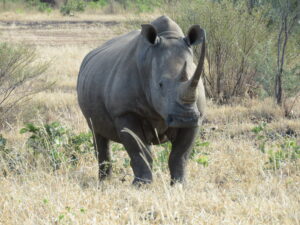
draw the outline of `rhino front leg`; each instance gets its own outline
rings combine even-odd
[[[128,114],[128,115],[120,117],[115,120],[115,124],[121,141],[125,148],[131,160],[131,166],[133,170],[135,177],[132,184],[138,185],[142,183],[152,183],[152,171],[151,173],[152,165],[152,159],[150,146],[145,144],[145,138],[141,123],[139,119],[134,115]]]
[[[174,141],[172,141],[172,149],[169,158],[169,166],[171,177],[171,185],[175,184],[177,182],[183,183],[185,180],[185,169],[187,162],[189,156],[194,144],[198,131],[198,127],[194,127],[196,128],[180,128],[177,133],[176,137]]]
[[[94,144],[96,156],[98,160],[99,168],[99,180],[101,181],[110,176],[111,174],[112,169],[111,162],[111,158],[109,146],[109,140],[96,133],[95,134],[95,139]]]

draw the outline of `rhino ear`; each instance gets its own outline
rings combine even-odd
[[[205,31],[198,25],[194,25],[192,26],[191,26],[186,37],[185,38],[186,43],[190,46],[199,44],[204,41],[205,35]]]
[[[152,44],[155,44],[157,40],[157,32],[154,26],[150,24],[145,24],[141,25],[142,27],[141,33],[146,39],[146,40]]]

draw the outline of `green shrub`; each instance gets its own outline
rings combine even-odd
[[[32,8],[36,8],[38,11],[50,13],[52,12],[52,9],[51,4],[50,4],[46,2],[42,2],[39,0],[27,0],[27,2],[28,6]]]
[[[93,9],[97,9],[101,8],[100,9],[108,5],[108,1],[106,0],[99,0],[97,1],[91,1],[87,3],[87,8]]]
[[[49,62],[41,62],[37,59],[39,58],[35,48],[17,44],[0,43],[0,123],[6,118],[7,114],[11,110],[19,103],[27,97],[40,91],[45,89],[47,85],[35,83],[35,85],[32,84],[46,71],[49,66]]]
[[[53,170],[56,170],[60,168],[61,164],[76,166],[78,161],[79,155],[89,152],[93,149],[92,134],[90,133],[82,133],[78,135],[73,134],[70,130],[66,128],[57,122],[54,122],[50,124],[43,124],[38,126],[31,123],[26,124],[26,126],[20,130],[20,134],[29,133],[31,134],[27,141],[27,147],[33,151],[34,158],[37,158],[41,155],[49,159],[49,163]]]
[[[82,0],[67,0],[64,5],[60,8],[60,12],[64,15],[70,15],[74,13],[75,12],[84,11],[86,7],[86,2]]]
[[[283,136],[266,128],[267,124],[263,123],[255,127],[251,130],[255,135],[255,143],[258,147],[261,152],[266,155],[267,160],[265,164],[265,169],[269,169],[276,170],[280,169],[284,165],[288,163],[298,163],[300,159],[300,146],[295,138],[288,136]]]
[[[300,145],[297,144],[296,140],[290,139],[285,139],[283,143],[274,147],[267,152],[268,156],[267,168],[269,169],[273,169],[274,170],[279,169],[285,164],[288,162],[299,162],[300,158]]]

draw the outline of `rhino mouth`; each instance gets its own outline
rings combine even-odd
[[[197,127],[198,125],[199,118],[199,114],[193,113],[187,113],[183,115],[181,114],[169,114],[169,115],[167,119],[167,123],[169,127],[175,127],[179,128],[190,127]]]

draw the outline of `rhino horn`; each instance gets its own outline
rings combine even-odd
[[[182,82],[188,81],[188,77],[186,69],[187,67],[187,62],[185,62],[182,69],[180,74],[179,77],[179,81]]]
[[[189,82],[190,84],[190,89],[196,89],[196,88],[198,84],[203,70],[205,55],[206,48],[205,44],[205,31],[202,29],[201,29],[203,37],[202,35],[202,39],[203,38],[201,49],[201,53],[199,61],[193,76]]]
[[[197,66],[192,78],[185,83],[180,96],[181,100],[185,103],[192,103],[196,101],[197,90],[197,86],[199,82],[203,69],[204,64],[205,52],[205,47],[206,49],[205,42],[205,32],[202,28],[201,30],[202,30],[203,37],[202,35],[203,40],[201,50],[201,55]],[[184,67],[186,66],[185,64]],[[182,74],[181,77],[183,76]]]

